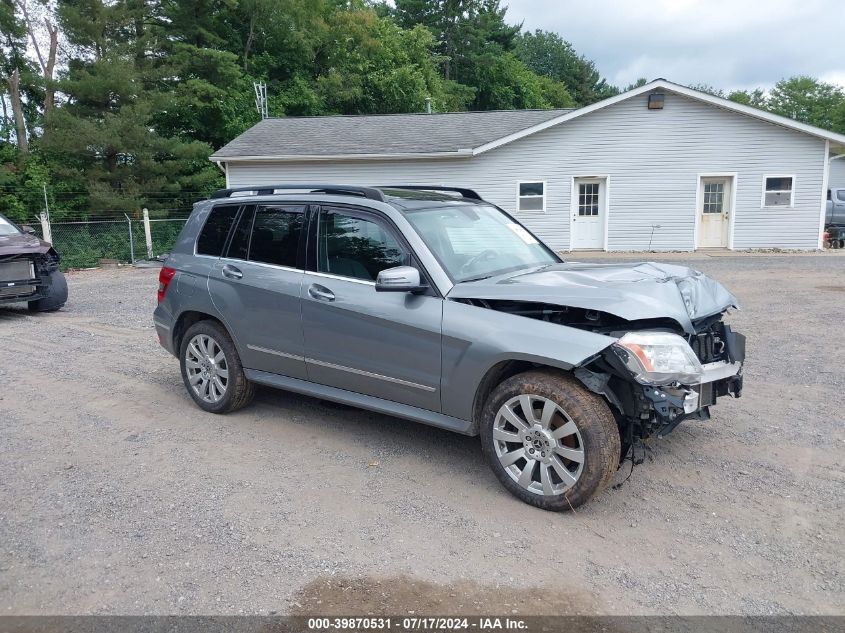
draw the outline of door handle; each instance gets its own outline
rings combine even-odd
[[[308,288],[308,292],[311,297],[317,300],[324,301],[334,301],[335,297],[333,292],[324,286],[317,284],[313,284]]]
[[[242,271],[236,267],[230,264],[225,264],[222,268],[222,272],[223,276],[232,279],[242,279],[243,275]]]

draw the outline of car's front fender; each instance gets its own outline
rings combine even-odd
[[[471,420],[477,388],[489,370],[504,361],[523,361],[570,370],[591,359],[614,342],[615,338],[553,323],[498,311],[461,302],[446,300],[444,304],[442,338],[442,353],[441,406],[444,414],[463,419]]]

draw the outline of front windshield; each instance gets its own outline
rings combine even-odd
[[[455,283],[476,280],[525,268],[548,265],[559,261],[549,249],[539,242],[520,225],[491,205],[456,205],[448,207],[405,211],[406,217],[429,247]]]
[[[10,222],[4,218],[5,217],[0,216],[0,236],[18,234],[19,232],[17,228]]]

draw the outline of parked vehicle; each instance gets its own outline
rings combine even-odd
[[[825,225],[840,225],[845,226],[845,188],[833,188],[828,190],[826,209]]]
[[[161,272],[154,322],[161,344],[179,358],[186,389],[198,406],[214,414],[232,411],[250,403],[256,383],[290,390],[481,437],[483,454],[501,483],[521,500],[546,510],[568,510],[582,504],[608,483],[634,439],[667,434],[685,419],[706,420],[718,397],[741,394],[745,339],[722,320],[724,313],[738,302],[722,285],[687,267],[664,264],[588,264],[565,262],[517,221],[470,190],[407,186],[373,188],[330,185],[286,185],[223,190],[196,206]]]
[[[35,311],[54,311],[59,309],[67,302],[68,290],[65,277],[58,267],[60,259],[52,245],[38,238],[30,226],[19,227],[0,214],[0,305],[23,302],[28,303],[28,309]]]
[[[824,241],[829,244],[833,248],[845,248],[845,188],[833,188],[828,190],[826,206],[825,229],[827,235]]]

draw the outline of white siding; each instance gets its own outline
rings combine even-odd
[[[570,189],[573,176],[610,176],[608,250],[647,250],[654,224],[661,227],[654,230],[653,250],[693,250],[698,174],[737,174],[733,248],[817,248],[825,145],[823,140],[667,92],[664,110],[648,111],[644,94],[511,143],[472,158],[410,161],[361,161],[290,163],[229,163],[230,186],[314,181],[353,184],[436,184],[474,187],[483,197],[513,213],[554,248],[566,251],[570,245]],[[763,174],[795,174],[796,187],[794,208],[761,209]],[[547,212],[515,212],[518,181],[544,180],[547,184]]]
[[[829,179],[829,188],[841,188],[845,187],[845,158],[839,158],[841,159],[834,160],[830,162]]]

